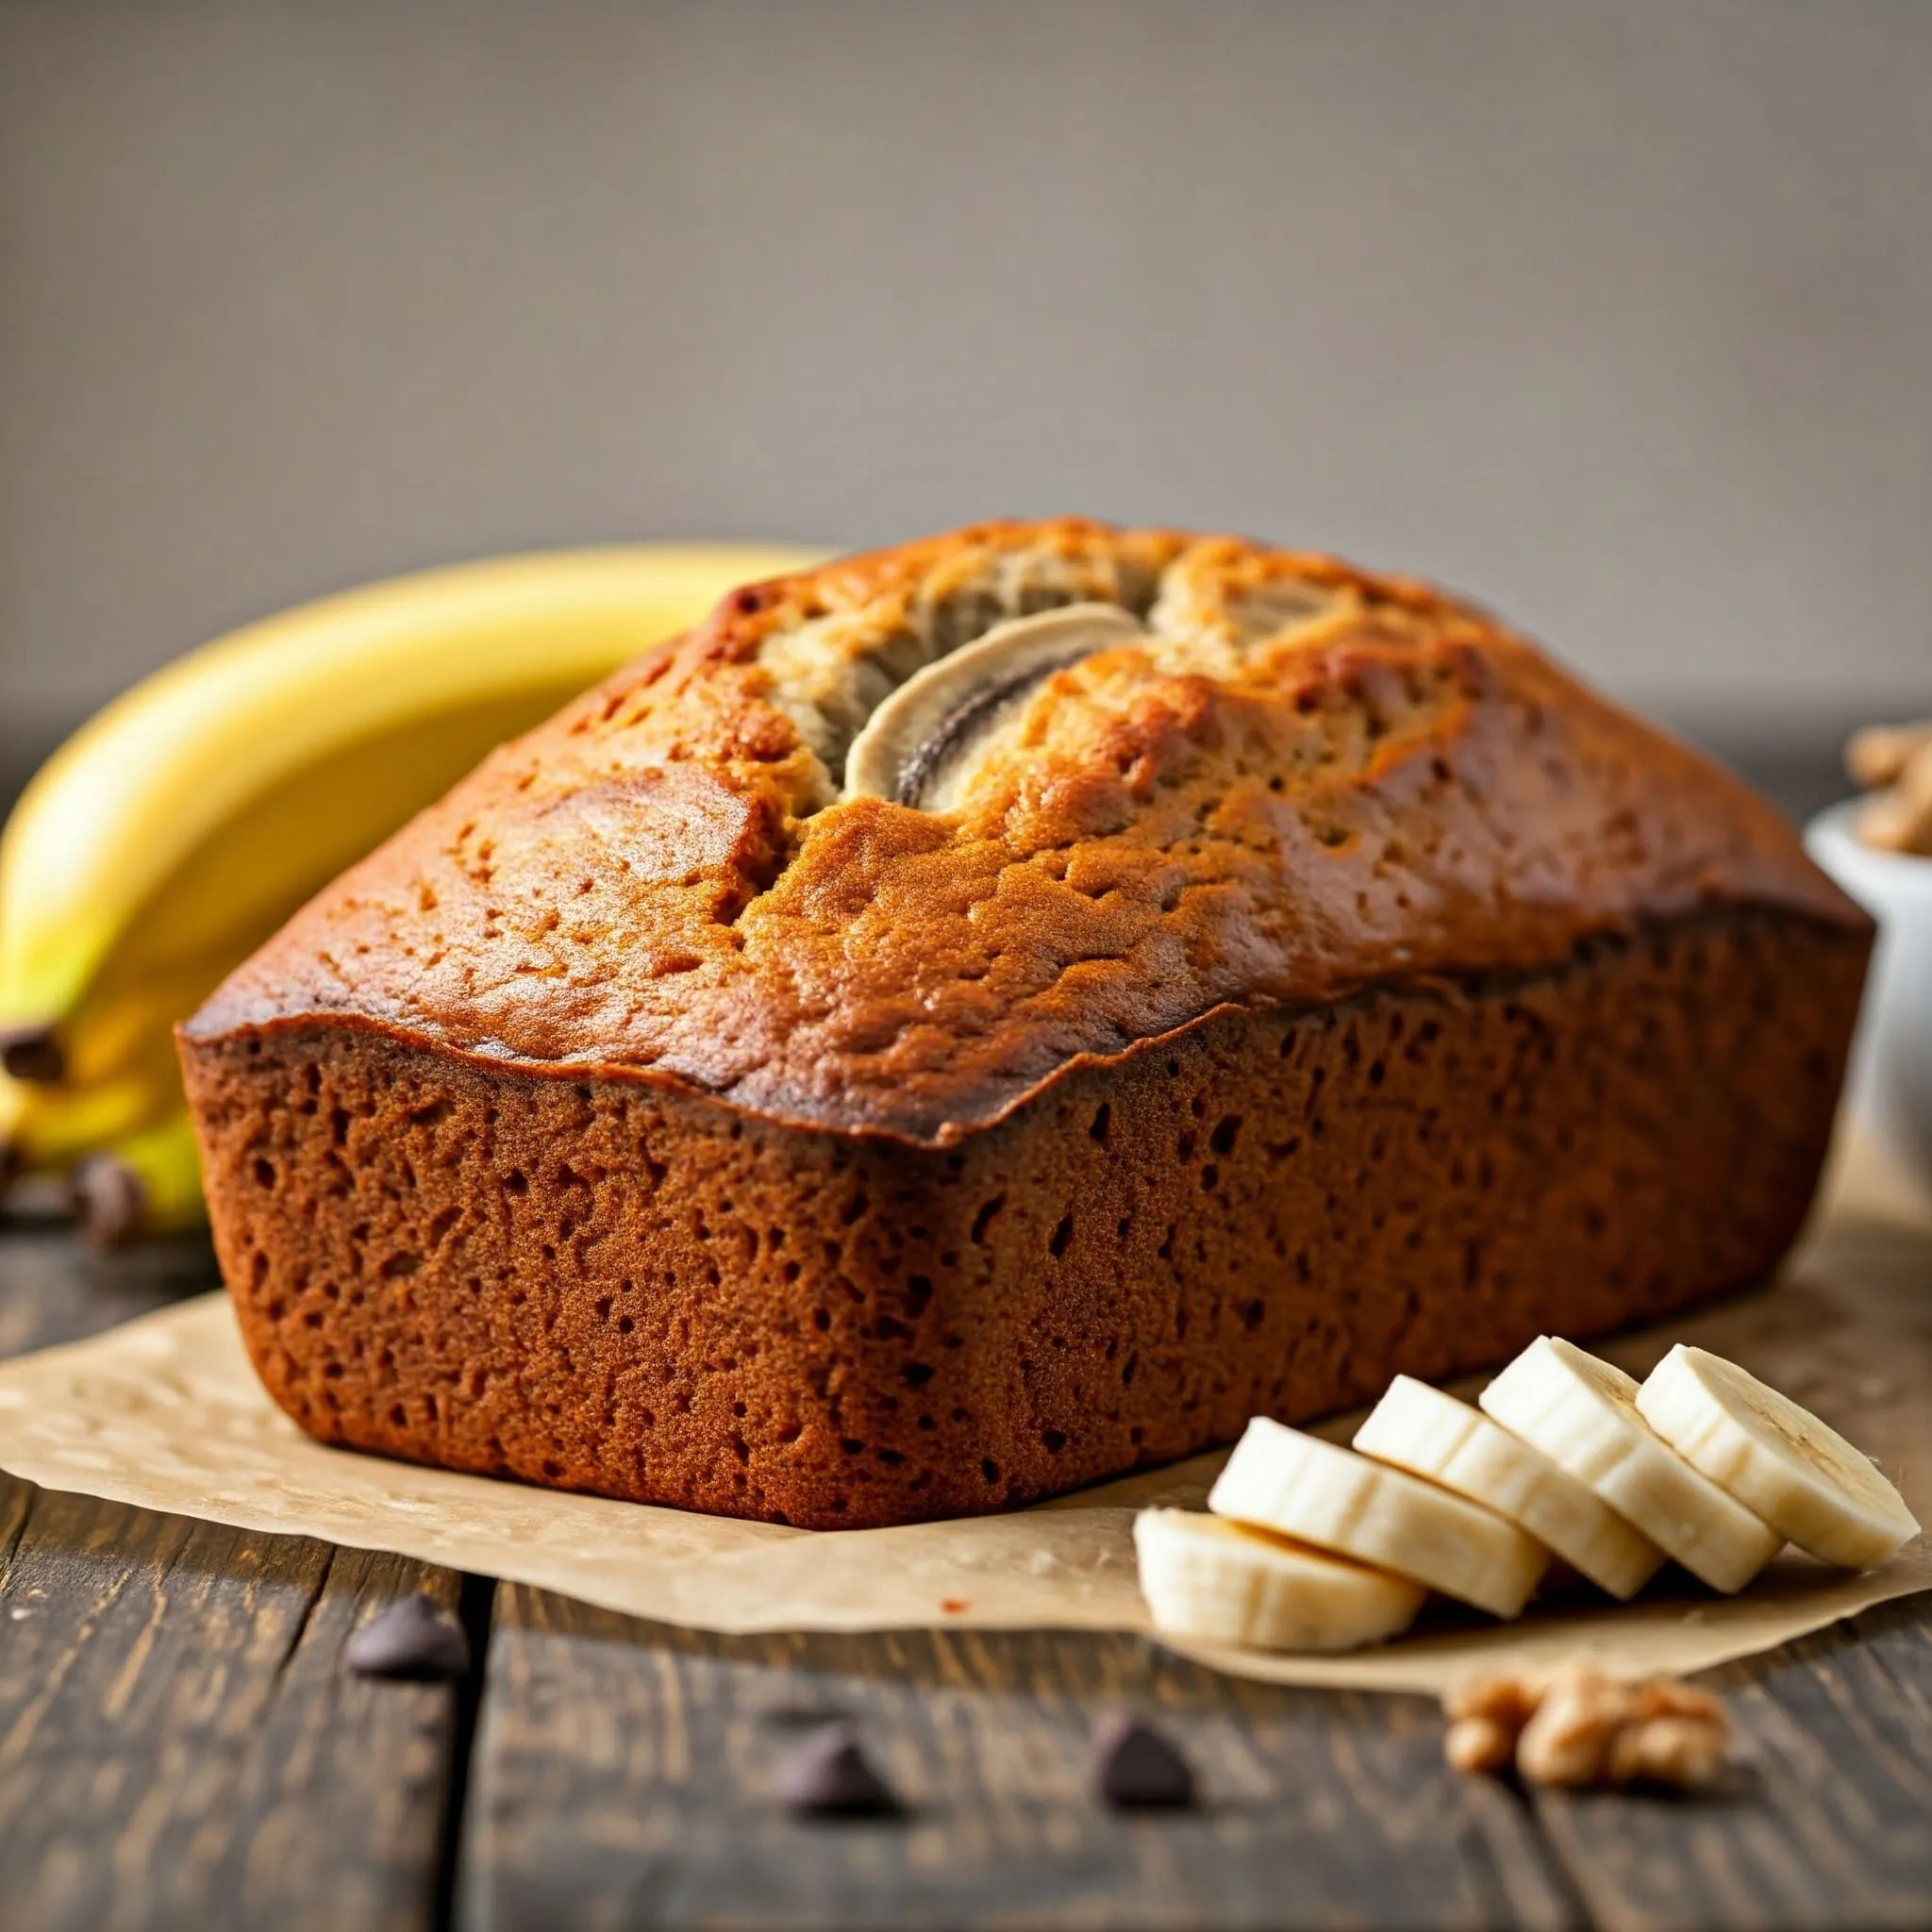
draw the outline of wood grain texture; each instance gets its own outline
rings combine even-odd
[[[647,1625],[521,1586],[500,1586],[458,1881],[461,1923],[492,1932],[557,1924],[1022,1925],[1570,1925],[1579,1918],[1515,1796],[1500,1785],[1456,1781],[1441,1770],[1439,1719],[1429,1704],[1276,1689],[1220,1677],[1136,1639],[1051,1633],[721,1638]],[[851,1720],[909,1808],[905,1819],[825,1824],[789,1818],[770,1795],[776,1764],[803,1725],[833,1714]],[[1101,1713],[1125,1707],[1152,1715],[1195,1763],[1207,1802],[1192,1814],[1122,1816],[1104,1809],[1087,1790],[1089,1739]]]
[[[1932,1609],[1923,1596],[1890,1604],[1786,1646],[1769,1658],[1726,1667],[1702,1679],[1725,1695],[1735,1732],[1733,1773],[1716,1792],[1691,1801],[1660,1797],[1544,1794],[1535,1801],[1539,1820],[1596,1924],[1607,1928],[1918,1927],[1932,1924]]]
[[[206,1232],[145,1241],[115,1253],[96,1256],[86,1250],[64,1225],[0,1221],[0,1357],[84,1338],[221,1284],[211,1245]]]
[[[262,1538],[8,1482],[3,1522],[13,1526],[0,1585],[0,1862],[7,1872],[6,1923],[35,1926],[242,1924],[416,1927],[433,1923],[443,1803],[449,1787],[458,1693],[455,1688],[363,1682],[342,1673],[339,1654],[350,1630],[394,1597],[423,1587],[453,1601],[457,1580],[400,1558],[337,1551],[307,1540]]]
[[[1056,1633],[721,1639],[641,1624],[523,1587],[499,1586],[487,1664],[464,1689],[360,1682],[340,1670],[348,1633],[412,1588],[456,1601],[458,1578],[392,1557],[258,1535],[43,1491],[0,1475],[0,1926],[253,1925],[522,1928],[556,1925],[1129,1925],[1921,1926],[1932,1916],[1932,1598],[1908,1599],[1716,1675],[1740,1733],[1740,1769],[1720,1793],[1693,1803],[1623,1794],[1530,1796],[1443,1769],[1438,1713],[1423,1701],[1291,1690],[1221,1678],[1137,1640]],[[207,1246],[192,1240],[92,1261],[57,1229],[0,1230],[0,1353],[78,1337],[208,1284]],[[910,1805],[899,1823],[802,1824],[770,1801],[777,1758],[815,1717],[849,1717]],[[1087,1742],[1101,1713],[1124,1707],[1146,1711],[1184,1743],[1208,1800],[1196,1815],[1119,1817],[1087,1793]],[[466,1768],[467,1705],[483,1699]],[[448,1815],[468,1774],[459,1841]]]
[[[416,1588],[454,1603],[458,1578],[402,1558],[257,1535],[52,1492],[0,1476],[0,1924],[27,1927],[223,1925],[414,1928],[435,1924],[445,1810],[453,1780],[460,1696],[458,1688],[363,1682],[341,1671],[341,1652],[352,1629]],[[75,1339],[212,1285],[212,1255],[204,1237],[148,1243],[109,1257],[91,1257],[62,1230],[12,1229],[0,1236],[0,1354]]]

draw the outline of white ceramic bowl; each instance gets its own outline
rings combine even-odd
[[[1932,858],[1875,851],[1857,841],[1853,827],[1861,801],[1850,800],[1823,811],[1806,829],[1805,843],[1815,861],[1878,921],[1880,929],[1853,1051],[1848,1102],[1853,1111],[1879,1136],[1895,1158],[1924,1187],[1932,1190]]]

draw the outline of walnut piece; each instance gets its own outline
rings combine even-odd
[[[1453,1722],[1445,1737],[1445,1756],[1452,1768],[1466,1773],[1491,1774],[1506,1772],[1514,1760],[1518,1732],[1488,1716],[1472,1716]]]
[[[1488,1676],[1466,1681],[1445,1696],[1444,1710],[1452,1720],[1485,1719],[1506,1729],[1513,1740],[1535,1710],[1541,1695],[1547,1674],[1528,1674],[1515,1676]]]
[[[1847,749],[1846,767],[1861,786],[1877,788],[1862,806],[1856,826],[1860,841],[1874,849],[1932,857],[1932,721],[1912,725],[1869,728],[1855,735]]]
[[[1873,789],[1895,783],[1917,754],[1932,744],[1932,721],[1900,725],[1872,725],[1857,731],[1847,742],[1844,761],[1848,774],[1861,789]]]
[[[1567,1788],[1639,1783],[1676,1789],[1699,1788],[1714,1780],[1726,1759],[1729,1724],[1716,1697],[1674,1679],[1659,1676],[1634,1682],[1614,1678],[1581,1659],[1537,1673],[1476,1680],[1454,1690],[1443,1702],[1450,1723],[1444,1753],[1454,1769],[1493,1774],[1514,1768],[1527,1782]]]
[[[1554,1786],[1585,1787],[1607,1781],[1613,1746],[1635,1715],[1634,1699],[1626,1687],[1584,1665],[1553,1679],[1518,1740],[1517,1767],[1529,1782]]]
[[[1689,1717],[1667,1716],[1636,1723],[1624,1728],[1614,1738],[1604,1768],[1609,1781],[1618,1784],[1639,1783],[1694,1790],[1713,1782],[1725,1762],[1728,1728],[1721,1717],[1716,1723]]]

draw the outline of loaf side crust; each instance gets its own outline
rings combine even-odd
[[[1396,1371],[1434,1379],[1494,1363],[1548,1328],[1582,1339],[1748,1283],[1775,1264],[1801,1223],[1821,1165],[1870,941],[1863,927],[1789,910],[1726,908],[1583,939],[1555,967],[1407,977],[1321,1004],[1224,1007],[1102,1064],[1077,1064],[953,1147],[890,1133],[776,1124],[755,1108],[619,1071],[591,1075],[500,1064],[349,1018],[284,1018],[183,1039],[184,1070],[201,1130],[215,1237],[250,1355],[275,1401],[323,1441],[559,1487],[814,1527],[879,1525],[995,1509],[1231,1440],[1253,1413],[1294,1421],[1374,1397]]]

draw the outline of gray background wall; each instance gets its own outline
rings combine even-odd
[[[1249,530],[1439,575],[1507,609],[1617,692],[1702,732],[1746,734],[1932,701],[1932,7],[1918,0],[688,0],[329,4],[329,0],[0,0],[0,740],[37,744],[154,663],[242,618],[351,580],[491,549],[652,535],[743,534],[870,543],[994,511],[1086,510]]]

